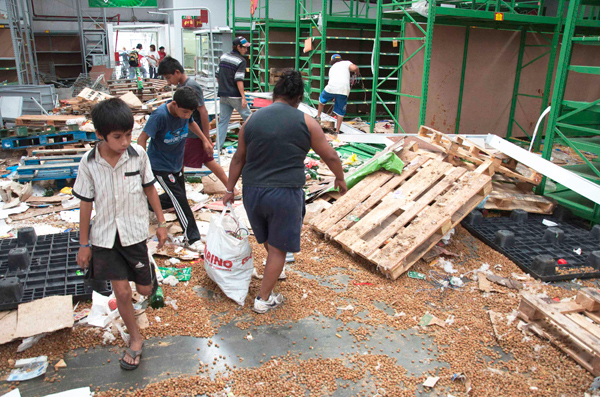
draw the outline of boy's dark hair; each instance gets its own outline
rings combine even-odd
[[[97,132],[99,134],[105,139],[112,132],[126,132],[132,130],[134,123],[132,111],[124,101],[118,98],[112,98],[100,102],[92,108],[91,115],[92,121]]]
[[[157,72],[160,75],[170,75],[174,74],[177,70],[184,74],[184,69],[180,62],[170,56],[166,56],[160,63]]]
[[[273,98],[276,99],[282,97],[290,100],[294,100],[304,95],[304,84],[301,73],[297,70],[293,69],[285,69],[279,79],[279,80],[275,86],[273,92]]]
[[[137,44],[136,48],[138,49],[142,49],[143,47],[141,43],[140,43],[138,44]]]
[[[164,46],[160,46],[159,49],[160,50],[166,48]]]
[[[176,90],[173,96],[173,100],[177,105],[178,107],[189,110],[196,110],[199,104],[197,95],[194,90],[190,87],[181,87]]]
[[[152,44],[149,46],[151,50],[153,48],[156,49],[156,46],[153,44]]]

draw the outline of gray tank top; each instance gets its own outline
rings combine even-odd
[[[271,187],[302,188],[305,183],[304,161],[311,146],[311,137],[304,118],[304,113],[297,109],[284,103],[276,102],[271,105],[255,112],[245,124],[246,163],[242,171],[242,180],[244,186]]]

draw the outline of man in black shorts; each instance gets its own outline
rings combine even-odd
[[[77,258],[78,265],[85,269],[91,264],[92,279],[110,280],[117,300],[117,307],[130,335],[130,346],[124,353],[120,364],[123,369],[132,370],[138,367],[142,355],[143,339],[137,327],[132,302],[132,292],[129,281],[135,282],[137,292],[142,295],[151,295],[155,282],[154,271],[150,262],[146,242],[148,234],[149,216],[145,203],[147,198],[157,216],[159,223],[157,234],[160,249],[167,238],[166,226],[158,195],[154,186],[155,180],[148,156],[142,147],[131,143],[134,121],[132,113],[127,104],[120,99],[116,98],[101,102],[92,109],[91,117],[100,142],[83,156],[79,164],[78,174],[73,189],[73,195],[80,199],[80,246]],[[96,214],[90,234],[90,221],[93,203],[95,203]]]

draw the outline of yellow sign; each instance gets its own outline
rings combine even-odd
[[[495,20],[498,21],[503,21],[504,19],[503,13],[495,13]]]

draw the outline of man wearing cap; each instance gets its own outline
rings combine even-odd
[[[220,116],[218,128],[219,134],[219,147],[222,147],[225,141],[227,133],[227,129],[233,109],[237,110],[244,122],[251,114],[245,97],[244,86],[244,79],[246,67],[246,61],[244,56],[248,51],[250,44],[245,38],[240,36],[235,38],[232,45],[232,51],[221,56],[217,72],[218,86],[218,95],[220,98]]]
[[[350,92],[350,80],[351,74],[359,74],[359,69],[356,65],[349,61],[343,61],[340,54],[334,54],[331,58],[328,83],[321,94],[319,100],[317,119],[320,119],[321,113],[324,107],[329,101],[334,100],[334,107],[333,111],[337,117],[336,129],[336,133],[340,133],[340,128],[346,113],[347,99]]]

